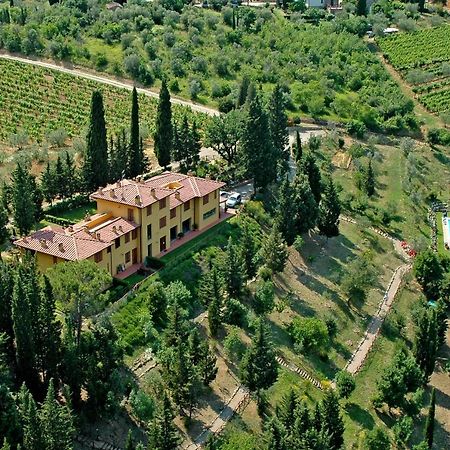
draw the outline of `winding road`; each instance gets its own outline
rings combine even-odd
[[[0,56],[1,59],[23,63],[53,70],[94,81],[100,83],[132,91],[134,85],[132,81],[113,79],[105,76],[94,74],[84,69],[77,67],[69,67],[50,62],[13,55],[2,52]],[[214,108],[207,107],[197,103],[172,96],[171,101],[172,103],[190,108],[194,111],[214,116],[220,113]],[[137,87],[138,92],[150,97],[155,98],[159,98],[159,91]]]

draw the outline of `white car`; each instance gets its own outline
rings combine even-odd
[[[230,208],[235,208],[242,203],[242,198],[240,194],[238,193],[232,193],[228,198],[226,202],[226,206]]]

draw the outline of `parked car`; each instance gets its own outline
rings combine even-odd
[[[230,208],[235,208],[241,204],[242,200],[242,198],[240,194],[238,193],[232,193],[228,198],[226,202],[226,206]]]
[[[220,196],[221,200],[227,199],[230,195],[230,193],[225,191],[220,191]]]

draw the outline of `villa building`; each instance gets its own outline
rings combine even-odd
[[[169,250],[173,241],[192,230],[201,231],[220,219],[220,189],[225,183],[176,173],[166,172],[145,181],[124,180],[100,189],[89,196],[97,203],[97,213],[72,226],[66,227],[51,225],[14,242],[17,246],[35,253],[38,266],[42,272],[57,262],[89,259],[104,267],[113,277],[132,266],[143,262],[147,256],[158,256]]]

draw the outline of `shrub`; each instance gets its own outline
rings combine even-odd
[[[329,333],[326,324],[321,320],[317,318],[312,318],[296,317],[288,327],[288,330],[295,343],[296,347],[301,350],[307,351],[315,351],[322,352],[329,346]]]
[[[346,128],[348,133],[359,138],[363,138],[366,131],[366,127],[363,122],[356,120],[352,120],[347,124]]]
[[[153,257],[147,256],[144,263],[145,267],[152,268],[150,269],[158,270],[164,267],[165,265],[164,261],[163,261],[160,259]]]
[[[275,295],[273,282],[269,280],[266,281],[262,280],[258,282],[256,290],[254,297],[254,308],[257,313],[260,314],[270,313],[274,307]]]
[[[247,325],[247,315],[248,311],[246,307],[241,303],[237,300],[231,298],[227,300],[225,307],[224,318],[225,322],[232,325],[243,326]]]
[[[239,336],[240,329],[236,326],[232,326],[229,331],[224,341],[224,347],[226,352],[228,356],[232,359],[240,360],[245,352],[245,346],[240,337]]]
[[[192,100],[196,100],[201,92],[202,90],[202,86],[200,81],[196,79],[192,79],[189,84],[189,90],[190,96]]]
[[[49,132],[47,136],[47,139],[50,144],[59,147],[63,147],[68,136],[67,131],[63,128],[59,128],[57,129]]]
[[[134,415],[140,420],[147,423],[153,419],[155,411],[155,403],[154,399],[147,394],[141,390],[136,391],[132,390],[129,397],[129,401]]]
[[[429,130],[427,138],[430,143],[436,145],[450,145],[450,131],[443,129],[441,129],[433,128]]]

